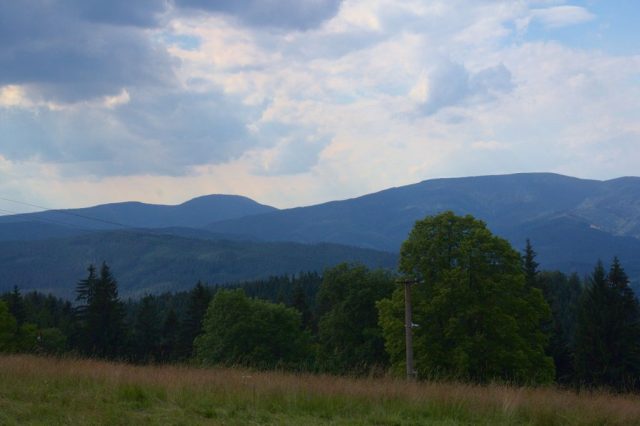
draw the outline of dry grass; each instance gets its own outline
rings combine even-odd
[[[602,392],[578,394],[553,388],[521,388],[497,385],[482,386],[448,383],[408,383],[390,378],[378,379],[357,379],[272,372],[253,372],[237,369],[205,369],[175,366],[140,366],[79,359],[57,359],[18,355],[0,356],[0,424],[387,424],[625,424],[640,424],[640,397],[636,395],[614,395]]]

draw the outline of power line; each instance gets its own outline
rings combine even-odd
[[[75,224],[71,224],[46,218],[30,218],[31,221],[54,224],[64,226],[70,228],[74,228],[87,231],[91,231],[91,229],[83,227],[79,225]],[[5,216],[20,215],[25,213],[21,213],[9,210],[4,209],[0,209],[0,212],[2,212],[1,216]],[[4,222],[7,223],[13,223],[11,222]]]
[[[99,229],[87,227],[88,225],[83,226],[75,223],[69,223],[60,221],[46,217],[42,217],[42,213],[51,212],[69,216],[73,216],[88,220],[107,224],[152,235],[157,235],[159,230],[147,229],[143,227],[138,227],[117,222],[84,215],[67,210],[50,208],[40,205],[11,199],[4,197],[0,197],[1,200],[23,205],[43,209],[43,211],[30,212],[22,213],[0,208],[0,217],[17,215],[24,216],[35,216],[28,219],[34,221],[54,224],[89,232],[96,231],[107,231],[110,229]],[[0,224],[5,223],[12,223],[2,221]]]
[[[14,214],[31,214],[47,212],[53,212],[77,217],[116,226],[126,228],[131,228],[131,226],[123,224],[118,222],[106,220],[88,216],[62,209],[53,209],[43,206],[11,199],[3,197],[0,197],[0,200],[6,201],[14,203],[38,208],[43,209],[43,212],[17,213]]]

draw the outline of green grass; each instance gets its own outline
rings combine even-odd
[[[77,359],[57,359],[13,355],[0,357],[0,425],[40,424],[44,425],[69,424],[94,425],[190,425],[205,424],[238,425],[414,425],[423,424],[446,425],[480,424],[493,425],[521,424],[542,425],[586,424],[603,425],[640,424],[640,397],[631,395],[613,395],[605,393],[589,393],[577,394],[552,388],[521,388],[493,385],[484,387],[449,383],[407,383],[389,378],[377,379],[355,379],[271,372],[259,373],[236,369],[205,369],[171,366],[138,367],[129,365]]]

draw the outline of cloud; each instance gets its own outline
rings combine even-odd
[[[493,140],[487,141],[477,141],[472,143],[471,146],[474,150],[489,151],[493,151],[502,150],[508,147],[508,144],[503,143]]]
[[[422,1],[416,0],[274,1],[173,1],[109,2],[70,0],[0,0],[0,190],[18,191],[43,200],[58,199],[74,205],[128,199],[174,203],[208,192],[241,193],[281,207],[353,196],[434,177],[546,170],[598,178],[637,173],[640,99],[640,58],[593,49],[587,37],[578,50],[563,44],[556,31],[545,31],[544,43],[525,31],[530,23],[547,28],[566,26],[562,33],[566,40],[589,30],[590,26],[575,29],[567,25],[585,21],[591,12],[558,0],[505,2],[497,0]]]
[[[60,165],[62,174],[101,176],[111,175],[152,174],[182,175],[188,172],[193,165],[222,163],[238,157],[248,149],[256,145],[258,136],[248,132],[247,123],[258,118],[258,114],[218,93],[207,94],[133,91],[104,99],[107,108],[86,104],[55,110],[42,106],[24,108],[0,109],[0,133],[7,137],[0,147],[0,155],[14,161],[39,161]]]
[[[342,0],[175,0],[175,4],[180,7],[225,14],[233,16],[250,25],[272,27],[278,27],[287,29],[306,30],[316,27],[328,19],[332,18],[338,11]]]
[[[254,174],[266,176],[282,176],[295,175],[309,172],[319,161],[321,151],[331,142],[326,138],[318,137],[312,134],[309,136],[307,128],[307,135],[303,132],[299,132],[294,136],[290,136],[283,138],[273,147],[248,153],[245,158],[253,165],[251,169]]]
[[[256,145],[258,136],[249,133],[248,124],[259,118],[259,110],[245,106],[220,93],[163,92],[150,94],[134,93],[131,102],[117,109],[115,115],[119,121],[136,140],[143,141],[150,145],[150,155],[157,157],[152,167],[179,174],[185,173],[190,166],[204,164],[219,164],[230,160],[239,156],[248,149]]]
[[[133,26],[145,28],[155,27],[159,24],[162,14],[166,11],[168,4],[168,0],[111,0],[107,1],[101,0],[61,0],[61,6],[65,6],[71,11],[77,11],[80,17],[92,22],[118,25],[123,26]]]
[[[502,64],[483,69],[477,72],[471,72],[463,65],[444,58],[436,66],[431,68],[427,74],[422,76],[412,91],[412,95],[419,103],[419,110],[426,115],[434,114],[443,108],[462,105],[471,102],[486,102],[492,100],[496,94],[509,92],[514,87],[511,74],[507,68]]]
[[[136,2],[135,6],[125,8],[123,1],[113,2],[54,0],[50,1],[22,0],[18,2],[3,0],[0,5],[0,86],[15,85],[24,86],[30,97],[62,103],[71,103],[102,96],[119,94],[124,88],[134,85],[172,84],[172,60],[161,46],[153,42],[141,28],[132,25],[153,25],[155,13],[163,10],[154,5],[162,2]]]
[[[540,9],[535,9],[531,11],[531,19],[541,22],[545,26],[549,28],[557,28],[580,24],[594,20],[596,17],[586,9],[578,6],[562,5],[563,6],[558,6]]]

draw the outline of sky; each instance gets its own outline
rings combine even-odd
[[[640,14],[640,2],[633,0],[406,0],[0,0],[0,214],[38,210],[11,200],[53,208],[76,207],[130,200],[173,205],[201,195],[219,193],[244,195],[262,203],[284,208],[348,198],[433,178],[525,172],[552,172],[600,180],[640,174],[640,32],[635,21]]]

